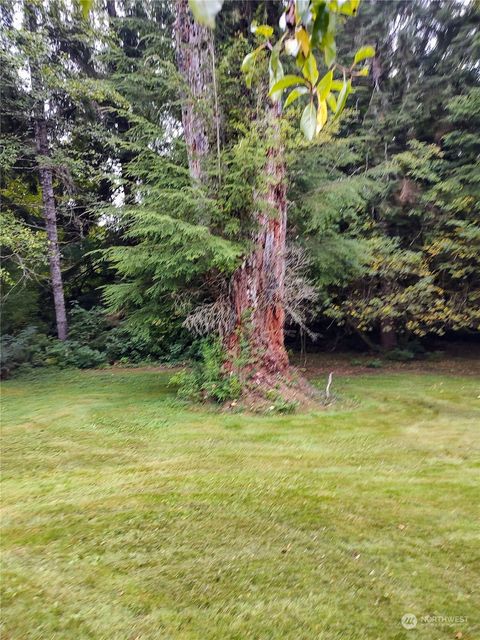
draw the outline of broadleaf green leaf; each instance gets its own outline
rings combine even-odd
[[[347,98],[351,91],[351,80],[349,80],[344,82],[342,89],[339,94],[337,102],[337,108],[335,114],[335,120],[339,117],[343,110],[345,106]]]
[[[317,112],[314,104],[311,101],[305,108],[302,115],[300,123],[300,128],[307,140],[311,141],[315,135],[316,129],[316,122]]]
[[[80,6],[81,4],[83,18],[86,19],[88,16],[93,5],[93,0],[80,0]]]
[[[356,52],[354,59],[354,64],[356,64],[361,61],[365,59],[370,58],[375,56],[375,49],[372,45],[367,45],[362,47]]]
[[[250,70],[254,64],[255,60],[255,51],[247,54],[243,60],[242,63],[241,67],[241,71],[246,72]]]
[[[344,85],[344,84],[342,81],[338,80],[333,80],[331,84],[331,90],[334,91],[341,91]]]
[[[320,132],[326,123],[328,118],[327,105],[325,100],[321,100],[319,103],[319,107],[318,109],[317,116],[316,135]]]
[[[269,68],[269,94],[273,102],[278,102],[281,98],[282,94],[282,90],[278,90],[272,93],[272,89],[284,76],[283,67],[279,59],[279,54],[278,50],[274,48],[271,55],[270,59]]]
[[[326,100],[327,96],[330,92],[333,79],[333,70],[331,70],[321,79],[317,87],[317,91],[319,100]]]
[[[310,40],[307,31],[303,27],[295,32],[295,38],[299,41],[303,55],[307,58],[310,53]]]
[[[336,45],[335,40],[329,33],[324,48],[324,53],[325,63],[328,68],[335,62],[336,56]]]
[[[335,113],[337,109],[337,102],[335,97],[333,93],[329,93],[326,98],[328,105],[333,113]]]
[[[312,46],[316,46],[323,41],[327,33],[329,24],[329,15],[325,2],[317,6],[317,11],[315,19],[313,24],[311,40],[312,42]]]
[[[354,15],[354,10],[352,6],[352,4],[350,0],[344,0],[339,6],[339,12],[344,15],[350,16]]]
[[[305,86],[301,86],[292,90],[285,101],[284,106],[284,108],[286,108],[292,104],[294,102],[302,95],[303,95],[308,92],[308,90]]]
[[[315,85],[318,79],[319,75],[316,61],[315,57],[311,51],[306,59],[302,71],[303,74],[306,79],[309,80],[312,85]]]
[[[261,45],[261,46],[246,55],[243,61],[241,66],[241,70],[246,73],[249,71],[253,70],[254,65],[257,57],[260,52],[265,48],[265,45]]]
[[[350,0],[350,4],[352,12],[352,15],[356,15],[358,8],[360,4],[360,0]]]
[[[286,88],[296,85],[301,84],[305,85],[306,83],[303,77],[292,75],[287,75],[283,77],[272,86],[269,92],[270,97],[274,93],[281,91]]]
[[[369,68],[367,67],[365,67],[361,69],[356,75],[360,77],[367,77],[369,74]]]

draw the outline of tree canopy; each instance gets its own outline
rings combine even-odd
[[[50,177],[57,235],[57,259],[67,313],[75,322],[80,309],[102,318],[103,336],[119,334],[136,359],[185,357],[198,352],[198,338],[227,335],[255,323],[251,302],[232,312],[232,285],[258,246],[275,236],[274,214],[285,207],[283,265],[271,262],[262,281],[267,296],[258,308],[281,296],[289,345],[306,335],[318,348],[355,342],[371,349],[391,349],[435,336],[476,333],[480,326],[479,132],[480,116],[478,4],[474,2],[409,0],[393,3],[363,0],[274,3],[265,1],[193,2],[194,17],[206,15],[205,36],[209,55],[200,94],[179,61],[178,2],[107,0],[106,7],[49,0],[43,3],[3,0],[0,8],[2,85],[0,150],[2,214],[3,331],[11,337],[34,326],[40,334],[54,335],[57,304],[52,267],[52,232],[45,215],[46,171]],[[192,179],[192,150],[184,117],[191,106],[190,116],[202,123],[205,148],[199,173]],[[107,359],[128,358],[129,349],[109,351],[102,342],[97,349]],[[39,146],[39,123],[45,125],[46,147]],[[261,226],[271,229],[261,240]],[[268,285],[268,274],[280,270]]]

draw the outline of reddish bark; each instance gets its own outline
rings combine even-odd
[[[284,343],[284,324],[285,320],[284,297],[285,253],[287,209],[284,154],[280,134],[280,105],[271,105],[269,116],[271,127],[272,143],[267,152],[265,171],[267,179],[266,193],[260,199],[255,221],[257,226],[253,240],[254,248],[234,274],[230,287],[231,302],[235,319],[233,331],[225,339],[226,346],[232,357],[240,350],[240,335],[248,338],[250,355],[255,361],[250,366],[270,374],[285,373],[289,365]],[[175,29],[178,68],[185,81],[187,92],[182,103],[182,120],[187,150],[190,173],[194,181],[201,182],[203,177],[203,162],[210,149],[209,139],[210,135],[206,114],[212,92],[213,76],[213,41],[212,32],[194,21],[188,7],[188,0],[176,0],[177,15]]]
[[[194,181],[201,181],[203,170],[203,162],[209,151],[209,133],[208,120],[205,112],[210,100],[213,81],[213,35],[211,30],[195,21],[188,7],[188,0],[176,0],[176,7],[177,15],[175,25],[176,52],[178,68],[185,81],[186,95],[182,96],[182,121],[187,149],[190,174]]]
[[[231,285],[231,296],[235,317],[235,328],[227,338],[226,343],[230,352],[239,352],[240,335],[247,335],[250,348],[250,354],[253,359],[252,366],[257,370],[263,370],[269,373],[285,373],[289,366],[287,354],[284,345],[284,324],[285,320],[284,297],[285,255],[287,208],[284,151],[281,143],[279,120],[280,108],[277,104],[270,107],[272,144],[268,150],[265,169],[267,180],[265,207],[260,207],[256,215],[257,228],[254,239],[254,248],[234,274]]]

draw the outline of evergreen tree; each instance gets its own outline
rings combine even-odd
[[[345,121],[340,133],[347,151],[326,166],[326,173],[313,180],[312,191],[303,196],[306,219],[305,232],[310,244],[321,251],[332,252],[323,240],[327,232],[340,252],[340,261],[348,268],[329,282],[319,270],[316,277],[323,287],[324,313],[358,333],[373,347],[368,332],[377,332],[381,345],[387,349],[395,346],[398,334],[405,337],[433,332],[442,333],[451,327],[461,328],[460,322],[453,323],[449,308],[458,306],[436,263],[428,258],[426,238],[443,237],[445,229],[438,225],[443,205],[438,201],[434,206],[435,194],[442,191],[442,178],[452,173],[443,156],[442,141],[451,124],[447,105],[455,92],[462,93],[478,79],[473,33],[478,20],[476,8],[458,3],[424,3],[419,1],[398,4],[365,2],[360,15],[359,37],[376,34],[377,53],[371,64],[371,79],[374,89],[371,99],[361,88],[357,91],[356,112]],[[324,261],[320,254],[316,261],[320,269]]]
[[[90,247],[87,238],[101,235],[96,224],[97,218],[94,208],[98,201],[110,196],[106,178],[107,154],[103,127],[98,117],[102,91],[92,92],[90,81],[98,73],[92,61],[93,41],[100,47],[103,37],[101,31],[94,35],[78,10],[72,14],[70,7],[60,1],[42,5],[35,3],[5,2],[2,7],[2,58],[5,62],[5,88],[8,98],[1,104],[3,147],[10,150],[5,157],[2,192],[15,219],[29,228],[39,227],[38,212],[42,213],[48,237],[48,254],[58,337],[65,340],[67,329],[65,293],[67,287],[76,287],[75,280],[84,281],[89,261],[82,256]],[[27,193],[31,202],[36,201],[35,207],[23,205]],[[66,288],[64,280],[66,268],[69,272],[69,282]],[[35,274],[42,278],[44,272]]]

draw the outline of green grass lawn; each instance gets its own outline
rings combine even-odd
[[[305,639],[345,640],[413,638],[480,638],[479,494],[480,386],[474,378],[412,374],[365,375],[336,381],[336,391],[343,397],[335,409],[304,415],[270,417],[225,414],[179,406],[173,400],[164,372],[66,372],[8,381],[3,384],[3,465],[2,482],[3,640]],[[399,621],[405,612],[417,615],[417,629],[405,630]],[[458,616],[469,620],[453,622],[421,621],[421,616]]]

